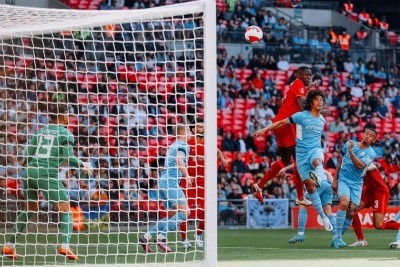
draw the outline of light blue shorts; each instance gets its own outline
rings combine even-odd
[[[173,208],[179,204],[186,204],[187,206],[187,200],[182,190],[179,186],[180,185],[173,183],[167,181],[169,180],[162,180],[160,179],[158,184],[159,190],[159,196],[161,200],[162,200],[164,204],[164,209],[169,210]]]
[[[311,150],[305,153],[297,153],[296,151],[296,162],[298,171],[301,178],[303,182],[308,178],[309,180],[310,176],[309,174],[310,170],[313,170],[312,163],[314,159],[319,159],[324,160],[324,156],[322,148],[317,147],[319,148],[309,149]]]
[[[362,189],[362,185],[351,185],[347,183],[344,181],[339,180],[338,183],[338,195],[339,199],[344,196],[349,196],[351,202],[354,204],[358,206],[360,204]]]

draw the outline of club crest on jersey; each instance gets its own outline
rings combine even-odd
[[[361,157],[365,156],[365,152],[361,152],[360,155]]]
[[[301,88],[300,91],[301,94],[304,94],[304,88]]]

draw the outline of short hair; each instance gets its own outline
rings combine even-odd
[[[310,68],[306,66],[302,66],[298,68],[298,72],[301,72],[306,70],[310,70]]]
[[[325,95],[322,90],[316,89],[312,89],[314,90],[309,91],[306,97],[306,99],[304,105],[304,110],[311,110],[312,102],[317,96],[321,96],[322,97],[324,102],[325,102]]]
[[[59,116],[68,114],[68,109],[66,104],[64,103],[50,103],[48,106],[48,113],[52,121],[58,120]]]
[[[190,131],[194,134],[195,133],[194,131],[195,126],[196,128],[196,124],[200,123],[204,123],[204,119],[201,117],[197,117],[193,118],[190,122],[189,127]]]
[[[174,128],[174,133],[176,137],[179,133],[180,132],[186,128],[187,126],[183,124],[177,124]]]
[[[366,127],[364,130],[364,132],[369,131],[367,130],[374,132],[377,137],[378,134],[376,130],[376,127],[374,126],[371,127]]]

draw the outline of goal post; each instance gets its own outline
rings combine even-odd
[[[27,201],[23,194],[27,155],[27,146],[36,132],[54,120],[54,104],[66,103],[68,110],[68,130],[75,136],[74,153],[80,160],[94,164],[94,174],[90,178],[81,170],[63,164],[58,170],[58,177],[67,192],[72,210],[74,230],[70,245],[81,259],[74,264],[96,265],[165,266],[217,266],[217,174],[216,81],[216,5],[214,0],[199,0],[191,2],[137,10],[96,11],[48,9],[0,5],[0,221],[1,245],[8,242],[17,218]],[[145,253],[137,240],[159,220],[165,217],[167,212],[158,193],[157,181],[164,167],[165,152],[175,139],[173,129],[176,124],[192,125],[197,117],[204,118],[205,134],[205,219],[204,248],[198,247],[194,238],[199,220],[189,217],[187,236],[192,245],[191,249],[183,249],[179,228],[169,233],[167,239],[172,252],[167,254],[152,243],[153,253]],[[20,233],[15,246],[18,259],[14,260],[2,257],[0,262],[2,266],[59,265],[72,264],[58,254],[58,247],[63,241],[58,228],[61,219],[51,203],[40,193],[37,202],[40,209],[31,217],[26,229]],[[38,154],[50,155],[50,149]],[[39,144],[51,149],[52,144]]]

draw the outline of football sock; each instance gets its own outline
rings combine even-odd
[[[297,170],[296,164],[295,164],[293,172],[293,179],[296,187],[297,195],[298,199],[302,200],[304,197],[304,185],[299,174]]]
[[[338,238],[342,236],[342,231],[346,217],[346,211],[345,211],[338,209],[337,214],[336,222],[337,226],[336,234],[335,237]]]
[[[358,240],[364,240],[365,238],[363,234],[362,227],[360,219],[358,215],[358,213],[355,213],[352,224],[353,228]]]
[[[400,223],[395,221],[387,221],[385,222],[386,221],[382,222],[381,228],[382,230],[385,229],[397,230],[400,229]]]
[[[395,221],[399,221],[400,219],[400,212],[398,212],[394,219]]]
[[[204,231],[205,224],[204,220],[200,220],[197,231],[197,235],[202,235]]]
[[[67,244],[69,244],[71,237],[73,229],[73,223],[72,216],[71,212],[62,212],[60,218],[60,227],[61,239],[62,243]]]
[[[180,231],[182,240],[186,240],[187,238],[187,223],[188,222],[184,221],[180,224]]]
[[[284,163],[280,160],[277,161],[271,164],[270,168],[265,173],[263,177],[259,183],[258,182],[258,186],[262,189],[267,182],[272,179],[278,174],[281,169],[285,167]]]
[[[336,219],[334,215],[332,214],[331,213],[328,217],[331,224],[333,228],[332,234],[335,235],[336,231]]]
[[[319,179],[321,181],[326,179],[326,176],[324,171],[323,166],[324,165],[320,164],[316,166],[314,170],[315,173]]]
[[[180,224],[182,222],[185,220],[186,220],[186,216],[183,213],[179,212],[172,217],[168,220],[166,225],[163,230],[162,228],[160,231],[162,235],[166,236],[167,234],[167,232],[175,230]]]
[[[400,242],[400,230],[399,230],[396,236],[396,242]]]
[[[307,221],[307,209],[305,208],[300,208],[298,218],[298,235],[304,235],[306,225]]]
[[[165,229],[167,223],[168,217],[166,217],[158,221],[157,222],[153,227],[149,230],[148,235],[145,235],[145,238],[148,240],[152,239],[151,238],[153,236]],[[148,238],[146,237],[150,237],[150,238]]]
[[[16,220],[15,226],[13,228],[13,233],[10,238],[8,243],[15,244],[17,239],[21,232],[22,232],[25,230],[27,223],[32,216],[34,214],[31,212],[25,211],[21,211]]]
[[[350,220],[346,218],[344,222],[342,231],[342,235],[344,235],[350,227],[352,223],[352,220]]]
[[[323,210],[322,204],[319,196],[316,190],[315,192],[311,194],[309,192],[309,198],[312,203],[314,207],[315,208],[322,219],[325,218],[326,218],[326,216]]]

